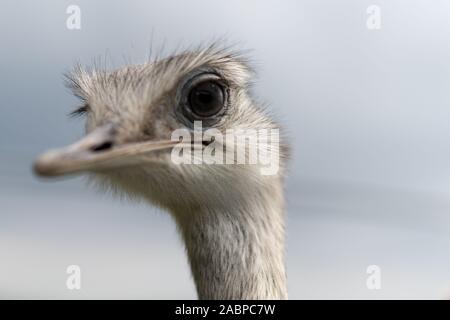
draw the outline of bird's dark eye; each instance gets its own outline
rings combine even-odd
[[[205,127],[209,127],[218,123],[229,111],[230,101],[230,92],[231,88],[226,80],[216,73],[201,70],[196,75],[183,79],[177,93],[179,113],[180,117],[179,120],[183,121],[187,126],[191,126],[196,121],[201,121]]]
[[[219,113],[224,107],[225,103],[225,98],[223,89],[221,85],[214,81],[206,80],[195,85],[191,88],[188,96],[188,100],[189,106],[192,112],[196,115],[202,118],[210,117],[215,115]]]

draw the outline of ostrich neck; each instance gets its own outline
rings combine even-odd
[[[257,201],[249,201],[236,210],[214,207],[207,209],[201,209],[192,214],[175,215],[185,243],[193,276],[200,299],[287,299],[286,278],[284,260],[284,220],[282,194],[278,193],[279,198],[273,194],[269,197],[262,197]]]

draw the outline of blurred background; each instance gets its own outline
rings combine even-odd
[[[30,168],[33,158],[45,149],[74,141],[83,134],[83,119],[68,119],[67,114],[79,103],[63,85],[63,74],[77,62],[91,66],[95,58],[106,58],[110,67],[119,67],[127,62],[140,63],[146,61],[151,45],[169,53],[177,47],[194,46],[224,35],[239,48],[252,50],[249,54],[258,73],[254,89],[255,95],[267,103],[287,129],[293,145],[293,157],[286,189],[288,205],[287,234],[287,262],[290,299],[420,299],[444,299],[450,297],[450,43],[450,1],[367,0],[201,1],[121,1],[1,0],[0,12],[0,298],[56,298],[195,299],[196,295],[181,241],[169,216],[147,205],[120,201],[86,186],[82,177],[51,182],[34,177]],[[73,264],[80,265],[82,273],[82,289],[70,291],[66,287],[66,267]],[[66,26],[68,5],[78,5],[81,10],[81,30],[69,30]],[[366,285],[368,265],[378,265],[381,270],[381,290],[369,290]],[[377,4],[381,11],[381,29],[373,30],[367,28],[367,7]]]

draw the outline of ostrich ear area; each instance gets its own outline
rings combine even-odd
[[[128,143],[116,145],[114,139],[114,129],[110,126],[105,126],[96,129],[77,142],[68,146],[58,149],[47,151],[35,160],[33,168],[35,173],[40,176],[49,177],[59,176],[79,173],[84,172],[108,169],[140,163],[146,158],[150,157],[152,152],[159,150],[170,149],[179,142],[169,140],[132,143]]]

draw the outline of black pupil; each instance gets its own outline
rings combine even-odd
[[[221,111],[224,105],[224,97],[222,89],[217,83],[210,81],[206,81],[196,85],[191,91],[189,95],[189,101],[190,107],[193,112],[199,116],[204,117],[209,117],[214,115]]]

